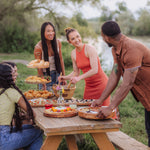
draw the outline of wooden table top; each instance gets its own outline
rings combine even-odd
[[[122,127],[122,124],[118,121],[112,119],[104,120],[89,120],[82,118],[81,118],[78,116],[67,118],[55,118],[45,117],[43,114],[45,108],[43,107],[37,107],[32,109],[36,112],[36,124],[42,129],[43,129],[46,135],[59,135],[72,134],[85,133],[104,132],[115,131],[120,130],[118,129]]]

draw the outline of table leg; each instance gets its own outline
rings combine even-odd
[[[115,150],[114,146],[113,145],[110,141],[106,134],[107,133],[101,132],[103,133],[91,133],[92,137],[93,137],[95,142],[100,150]]]
[[[57,150],[58,147],[63,137],[63,135],[58,135],[54,136],[47,136],[46,139],[45,139],[43,144],[40,150]]]
[[[74,135],[65,135],[65,137],[67,144],[69,150],[78,150],[78,149]]]

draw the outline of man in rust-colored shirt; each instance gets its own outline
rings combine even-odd
[[[112,99],[112,101],[110,105],[106,108],[101,108],[98,115],[108,116],[112,111],[114,109],[120,104],[127,95],[128,94],[130,90],[137,101],[140,101],[145,108],[145,123],[149,141],[148,144],[150,148],[150,50],[142,44],[134,40],[127,37],[121,33],[119,25],[116,22],[112,21],[108,21],[103,24],[103,25],[101,29],[101,33],[104,41],[108,44],[109,47],[112,47],[112,52],[114,60],[114,64],[113,69],[109,78],[109,80],[105,89],[101,96],[98,100],[93,102],[92,106],[95,106],[101,104],[112,92],[117,86],[121,76],[123,77],[123,80],[121,84],[116,91]]]

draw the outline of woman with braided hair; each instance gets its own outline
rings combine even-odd
[[[15,79],[17,75],[17,70],[16,70],[9,64],[4,63],[0,63],[0,150],[13,150],[17,149],[22,148],[30,150],[40,150],[40,148],[42,144],[43,138],[42,139],[43,132],[39,129],[34,127],[33,125],[35,124],[34,119],[35,115],[30,105],[21,91],[15,84]],[[26,124],[22,125],[22,121],[19,111],[20,113],[20,108],[27,112],[28,119],[30,123],[31,124]],[[14,116],[15,126],[12,125],[13,116]]]

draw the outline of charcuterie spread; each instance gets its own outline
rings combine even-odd
[[[102,116],[98,117],[97,116],[98,113],[100,108],[103,107],[108,107],[106,106],[102,106],[100,107],[83,107],[78,109],[78,114],[81,118],[90,119],[98,120],[103,119],[109,119],[113,117],[114,117],[115,113],[116,112],[112,111],[111,115],[110,115],[106,117]]]
[[[41,98],[38,98],[29,100],[28,101],[32,107],[40,107],[45,106],[45,104],[49,103],[49,100]]]
[[[77,110],[70,107],[62,106],[57,106],[59,107],[54,107],[47,109],[45,109],[44,114],[44,116],[48,117],[61,118],[72,117],[77,115]]]

